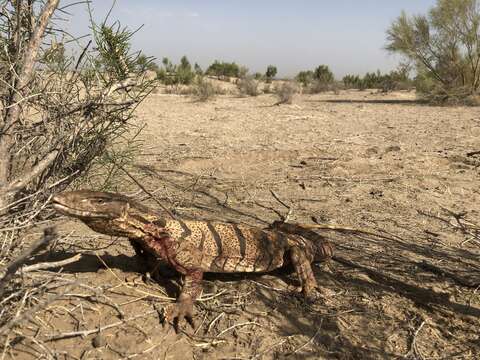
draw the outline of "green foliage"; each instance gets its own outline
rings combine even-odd
[[[168,73],[172,73],[175,72],[175,65],[166,57],[165,56],[162,60],[162,63],[166,72]]]
[[[130,40],[134,33],[128,31],[126,28],[121,28],[119,23],[115,23],[114,25],[110,26],[102,24],[98,27],[94,33],[95,39],[97,43],[97,48],[101,56],[97,66],[102,68],[106,73],[114,73],[118,79],[123,80],[127,78],[129,73],[135,70],[138,64],[138,57],[136,58],[130,54]]]
[[[188,85],[192,83],[195,77],[195,74],[189,61],[186,56],[183,56],[180,61],[180,64],[176,67],[175,82],[177,84],[181,84]]]
[[[195,63],[194,66],[194,71],[197,76],[203,76],[203,71],[199,64],[197,63]]]
[[[219,77],[223,76],[232,77],[240,77],[240,68],[236,63],[220,62],[216,59],[215,62],[209,66],[207,70],[206,69],[206,74]]]
[[[273,65],[269,65],[267,68],[265,75],[267,81],[270,81],[276,76],[277,72],[277,68]]]
[[[367,89],[380,89],[385,92],[395,90],[409,89],[414,86],[413,80],[409,78],[410,67],[405,65],[400,65],[397,70],[394,70],[387,74],[383,74],[379,71],[370,73],[366,73],[364,77],[360,77],[359,75],[346,75],[342,80],[344,84],[345,88],[362,90]]]
[[[387,32],[387,42],[386,49],[403,56],[414,63],[418,76],[416,80],[419,92],[428,97],[447,100],[452,99],[465,98],[471,95],[478,94],[480,86],[480,5],[479,0],[437,0],[436,5],[425,15],[408,16],[404,11],[391,25]]]
[[[347,75],[343,77],[342,81],[346,89],[353,88],[359,89],[363,87],[363,82],[359,75]]]
[[[64,69],[69,63],[69,62],[65,53],[65,47],[63,43],[59,43],[53,42],[50,47],[51,48],[46,49],[41,60],[43,64],[47,65],[52,71],[60,70]]]
[[[335,81],[334,76],[327,65],[319,65],[314,71],[310,70],[304,71],[299,72],[295,78],[298,83],[302,84],[303,87],[307,88],[309,93],[318,93],[326,91],[333,90]]]
[[[307,71],[300,71],[297,75],[295,79],[296,79],[296,81],[300,83],[305,87],[309,86],[312,82],[314,78],[314,74],[313,71],[309,70]]]
[[[334,76],[327,65],[319,65],[315,70],[313,74],[314,79],[320,83],[325,84],[330,84],[334,82]]]
[[[137,59],[137,63],[140,69],[145,70],[153,71],[156,72],[160,70],[159,66],[156,64],[153,57],[148,57],[144,54],[140,54]]]
[[[64,189],[73,182],[79,184],[93,174],[92,167],[97,167],[102,156],[111,151],[113,143],[124,143],[138,123],[134,119],[134,109],[154,89],[154,82],[145,75],[145,58],[141,57],[139,52],[132,51],[130,43],[134,32],[116,22],[111,23],[106,20],[98,24],[90,17],[90,34],[86,35],[88,42],[84,43],[73,37],[55,21],[51,23],[51,16],[58,3],[54,1],[31,0],[27,2],[17,1],[15,6],[4,4],[0,29],[0,42],[15,38],[19,40],[0,48],[0,71],[5,85],[0,94],[0,103],[4,125],[0,134],[0,183],[7,188],[21,180],[23,184],[5,192],[0,191],[0,222],[4,221],[2,209],[14,199],[21,199],[9,210],[14,224],[22,222],[28,226],[35,222],[53,193]],[[32,113],[41,121],[31,122]],[[66,43],[72,54],[66,54]],[[28,24],[19,21],[23,19],[28,20]]]
[[[157,77],[160,81],[166,85],[188,85],[192,84],[195,78],[196,74],[191,65],[187,57],[183,56],[180,60],[180,64],[174,65],[168,58],[164,57],[162,60],[163,67],[157,71]]]
[[[261,81],[263,78],[264,77],[262,73],[258,72],[255,72],[253,76],[255,80]]]

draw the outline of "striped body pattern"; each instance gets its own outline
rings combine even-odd
[[[198,221],[167,220],[165,228],[165,232],[181,245],[184,242],[197,249],[200,257],[197,264],[203,271],[220,272],[265,272],[284,266],[284,255],[289,247],[289,239],[282,233],[263,230],[240,224]]]

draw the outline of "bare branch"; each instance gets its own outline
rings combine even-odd
[[[29,173],[24,175],[22,179],[18,179],[13,182],[6,188],[5,192],[10,193],[15,193],[23,189],[29,185],[34,179],[41,175],[43,171],[45,171],[56,158],[59,152],[58,150],[55,150],[50,153],[34,167],[33,167]]]
[[[64,260],[53,262],[47,262],[35,264],[23,267],[21,271],[24,273],[35,271],[61,267],[78,261],[82,258],[82,254],[78,254],[74,256]]]

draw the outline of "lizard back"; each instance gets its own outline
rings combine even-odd
[[[176,241],[181,245],[186,245],[198,250],[200,268],[205,271],[222,272],[260,272],[273,270],[284,265],[284,256],[289,247],[289,238],[281,232],[264,230],[246,225],[240,224],[185,220],[166,220],[165,231]]]

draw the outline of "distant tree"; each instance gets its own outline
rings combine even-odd
[[[201,76],[203,76],[203,71],[199,64],[197,63],[195,63],[194,66],[194,70],[196,75]]]
[[[174,72],[175,70],[175,68],[171,61],[166,57],[165,56],[162,60],[162,63],[164,67],[166,72],[169,73]]]
[[[404,12],[393,22],[387,32],[387,41],[386,50],[402,55],[415,64],[417,79],[418,90],[428,97],[438,100],[460,99],[479,93],[480,85],[480,0],[437,0],[436,5],[432,7],[427,15],[421,15],[409,16]]]
[[[334,82],[334,76],[327,65],[319,65],[314,71],[314,79],[321,83],[325,84],[329,84]]]
[[[277,73],[277,68],[273,65],[269,65],[267,68],[265,75],[266,78],[269,83],[276,75]]]
[[[182,59],[181,57],[179,68],[189,70],[193,69],[187,57],[186,56],[182,56]]]
[[[175,81],[176,83],[188,85],[192,83],[195,77],[195,73],[193,72],[191,64],[186,56],[183,56],[180,61],[180,64],[177,66],[176,71],[176,77]]]

